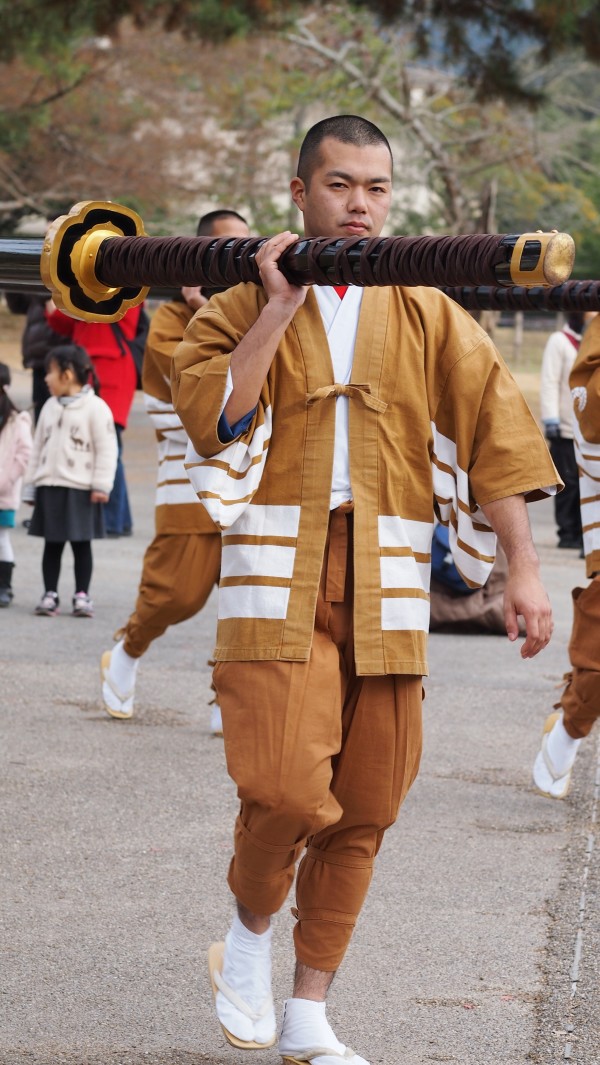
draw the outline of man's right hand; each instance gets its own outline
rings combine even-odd
[[[288,314],[292,317],[298,307],[302,305],[306,298],[308,287],[295,285],[288,282],[278,266],[278,261],[287,248],[298,241],[299,235],[289,231],[285,231],[268,239],[260,248],[256,256],[256,263],[259,268],[262,283],[269,302],[277,301],[284,305]]]
[[[256,259],[267,300],[257,319],[231,354],[230,367],[233,384],[233,389],[223,410],[229,425],[233,425],[256,407],[266,378],[282,337],[300,306],[304,303],[308,290],[307,286],[297,286],[289,283],[279,269],[278,261],[285,250],[298,239],[299,235],[286,231],[268,239],[259,249]]]

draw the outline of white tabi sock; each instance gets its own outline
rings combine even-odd
[[[213,735],[219,736],[223,734],[223,728],[221,711],[220,706],[216,703],[212,703],[210,707],[210,729]]]
[[[333,1054],[326,1054],[310,1057],[311,1065],[339,1065],[346,1051],[346,1047],[336,1037],[326,1017],[326,1003],[299,998],[291,998],[285,1002],[281,1034],[278,1048],[281,1055],[296,1057],[303,1052],[319,1049],[330,1050]],[[355,1053],[351,1058],[344,1058],[345,1065],[370,1065],[367,1061]]]
[[[124,640],[120,640],[111,651],[109,673],[110,680],[115,689],[124,696],[134,691],[139,658],[133,658],[124,651]]]
[[[262,1043],[270,1043],[275,1035],[276,1023],[271,994],[271,948],[272,928],[259,935],[246,928],[236,913],[225,941],[225,949],[222,973],[223,980],[253,1011],[260,1011],[268,1001],[270,1006],[259,1020],[252,1020],[235,1007],[221,991],[217,993],[215,1001],[217,1016],[226,1029],[241,1040]]]
[[[558,775],[566,774],[574,762],[581,739],[573,739],[564,728],[562,716],[555,723],[548,736],[546,749],[549,759]]]

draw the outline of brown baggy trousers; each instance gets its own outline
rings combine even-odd
[[[222,713],[228,771],[237,785],[241,806],[235,829],[235,849],[227,881],[238,901],[256,915],[272,915],[283,905],[294,876],[296,860],[307,845],[297,874],[294,940],[298,961],[321,971],[336,971],[342,960],[371,880],[373,864],[385,831],[395,820],[401,803],[417,774],[421,752],[422,680],[420,676],[356,676],[353,651],[352,570],[352,516],[347,505],[332,512],[318,599],[311,656],[308,662],[262,661],[217,663],[213,676]]]
[[[146,549],[135,609],[125,625],[115,636],[124,639],[124,651],[133,658],[142,657],[152,641],[163,634],[167,628],[190,618],[202,609],[219,577],[221,553],[221,533],[158,534]]]
[[[569,646],[569,655],[573,671],[566,675],[567,685],[557,705],[563,708],[565,729],[572,738],[582,738],[589,734],[595,721],[600,715],[600,576],[596,576],[586,588],[575,588],[572,593],[574,610],[573,624]]]

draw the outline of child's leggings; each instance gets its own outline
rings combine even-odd
[[[91,541],[73,541],[71,543],[74,559],[75,591],[88,593],[93,567]],[[46,541],[42,561],[42,568],[45,591],[57,591],[60,574],[62,554],[65,546],[65,542],[50,542]]]

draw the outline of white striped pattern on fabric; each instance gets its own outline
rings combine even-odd
[[[582,436],[578,420],[573,418],[575,454],[580,474],[579,487],[584,553],[587,556],[594,552],[600,551],[600,444],[587,442]]]
[[[222,549],[221,572],[222,578],[256,575],[263,577],[279,577],[288,579],[292,577],[296,548],[263,544],[235,544],[228,547],[225,541]]]
[[[285,619],[296,552],[296,545],[300,519],[300,506],[260,505],[250,503],[238,519],[223,536],[218,616],[222,619],[235,617]],[[281,543],[286,539],[293,543]]]
[[[297,538],[300,519],[300,506],[286,505],[265,505],[251,503],[231,527],[223,538],[225,543],[228,537],[236,536]]]
[[[468,474],[458,465],[456,445],[451,439],[440,433],[433,422],[431,424],[434,444],[432,460],[434,494],[442,521],[449,525],[449,539],[452,556],[461,576],[472,586],[483,586],[487,580],[495,560],[496,546],[496,536],[480,507],[471,512]]]
[[[187,435],[171,404],[144,392],[144,401],[146,409],[157,435],[158,463],[157,486],[155,500],[155,506],[199,504],[198,498],[190,483],[184,465],[184,459],[188,441]]]
[[[223,529],[229,528],[241,517],[259,486],[268,451],[272,425],[272,411],[268,406],[264,411],[264,423],[256,427],[250,441],[238,440],[234,441],[215,456],[207,457],[200,456],[189,441],[185,461],[187,474],[200,500],[217,526]]]
[[[156,490],[155,503],[156,506],[169,505],[199,505],[199,501],[195,492],[186,477],[185,483],[173,483],[165,482],[158,485]]]
[[[178,416],[175,412],[171,403],[160,400],[144,392],[144,400],[146,411],[150,418],[155,431],[171,435],[173,432],[183,434],[183,438],[187,439],[180,420]]]
[[[430,570],[431,546],[433,531],[433,523],[420,522],[395,516],[379,516],[378,520],[380,548],[405,549],[407,553],[400,555],[382,555],[380,560],[382,588],[392,588],[419,589],[428,592],[430,583]],[[425,556],[417,559],[415,555]]]
[[[429,599],[397,597],[388,598],[384,597],[382,601],[382,630],[415,631],[429,632],[430,606]]]
[[[381,586],[383,591],[381,608],[382,626],[383,630],[412,630],[429,631],[429,599],[431,544],[433,532],[433,523],[380,515],[378,519],[379,546],[382,553],[380,558]],[[386,596],[385,591],[393,591],[398,594]],[[386,554],[386,550],[399,553]],[[411,591],[421,594],[411,595]]]
[[[288,587],[280,587],[253,585],[229,586],[219,588],[219,598],[218,617],[222,620],[230,618],[257,618],[281,620],[286,619],[290,591]]]

